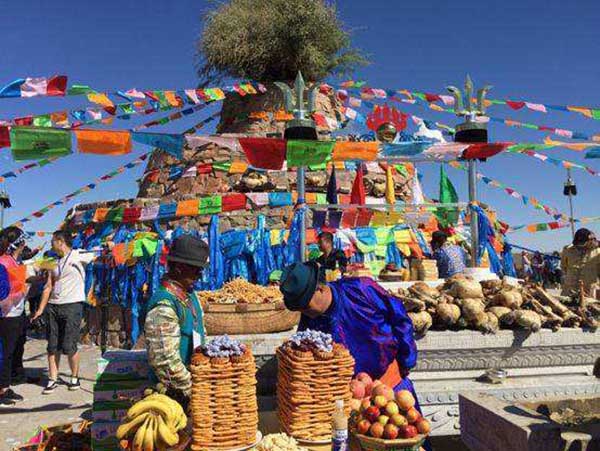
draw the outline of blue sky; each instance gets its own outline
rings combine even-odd
[[[491,98],[523,99],[539,103],[600,106],[600,61],[597,53],[600,46],[600,3],[593,0],[570,2],[554,0],[501,1],[465,0],[456,3],[443,0],[399,1],[372,0],[366,1],[345,0],[338,3],[339,14],[353,33],[353,43],[370,55],[372,65],[358,70],[354,78],[366,80],[371,86],[442,92],[447,84],[461,84],[469,72],[477,87],[486,82],[494,85]],[[152,1],[108,0],[93,2],[23,0],[4,4],[0,21],[0,39],[3,46],[0,85],[25,76],[69,75],[71,82],[87,84],[100,91],[123,89],[178,89],[195,87],[197,80],[194,68],[195,41],[201,30],[200,16],[207,3],[198,0]],[[131,160],[148,149],[140,145],[127,157],[71,156],[45,168],[35,169],[5,183],[15,206],[7,214],[7,224],[17,220]],[[490,160],[480,168],[483,173],[564,212],[568,212],[566,199],[561,193],[566,171],[521,155],[505,155]],[[75,199],[69,206],[58,208],[28,225],[27,230],[53,230],[73,203],[136,196],[136,179],[144,172],[141,166]],[[489,111],[490,115],[591,133],[600,133],[600,122],[572,113],[516,112],[498,105]],[[494,206],[502,219],[511,224],[549,221],[549,217],[498,190],[481,184],[479,189],[482,200]],[[86,106],[83,96],[64,99],[0,99],[0,119]],[[576,216],[600,216],[598,201],[600,179],[577,169],[573,172],[580,192],[575,205]],[[568,228],[558,231],[533,234],[522,232],[511,234],[513,242],[547,250],[559,248],[570,240]],[[545,134],[490,124],[491,141],[541,142]],[[423,164],[424,190],[433,197],[437,195],[438,167]],[[404,111],[450,124],[456,123],[454,116],[405,106]],[[159,131],[182,131],[208,114],[200,112],[190,120],[183,120],[155,129]],[[466,198],[466,176],[450,167],[447,172],[457,187],[461,200]],[[9,150],[0,150],[0,172],[22,166],[11,161]],[[551,150],[553,156],[583,162],[582,155],[570,150]],[[115,122],[114,128],[128,128],[143,122],[139,120]],[[600,163],[592,160],[586,162],[600,171]]]

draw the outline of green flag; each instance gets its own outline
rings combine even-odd
[[[96,93],[96,91],[86,85],[73,85],[67,89],[67,95],[80,95],[92,93]]]
[[[67,155],[71,153],[71,135],[70,131],[47,128],[25,127],[12,127],[10,131],[10,138],[12,154],[15,161],[34,160]]]
[[[287,140],[287,151],[286,155],[288,168],[295,167],[310,166],[317,167],[325,163],[331,159],[333,147],[335,143],[334,141],[321,141],[299,140]]]
[[[452,183],[445,173],[445,171],[443,163],[440,167],[439,203],[458,203],[458,196]],[[442,227],[446,227],[457,224],[458,219],[458,210],[457,206],[452,208],[438,208],[435,214]]]

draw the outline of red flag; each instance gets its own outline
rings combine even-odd
[[[246,205],[247,199],[245,195],[241,193],[231,193],[233,194],[222,195],[222,212],[230,211],[241,210],[246,210]]]
[[[64,96],[66,91],[67,83],[67,76],[60,75],[58,76],[54,76],[49,79],[47,85],[47,96]]]
[[[519,101],[508,101],[507,99],[506,103],[510,108],[514,110],[518,110],[524,107],[525,106],[525,102]]]
[[[441,100],[440,96],[437,94],[435,94],[425,93],[425,97],[428,102],[433,102]]]
[[[359,165],[357,170],[355,179],[353,185],[350,198],[351,204],[355,204],[364,205],[366,201],[366,196],[365,189],[363,181],[363,172],[362,165]]]
[[[11,146],[10,145],[10,138],[9,127],[7,126],[0,126],[0,148],[7,147]]]
[[[286,156],[286,140],[282,139],[264,138],[240,138],[239,141],[251,166],[262,169],[281,170]]]
[[[488,158],[493,156],[505,150],[512,143],[476,143],[470,145],[463,153],[463,159],[477,159]]]

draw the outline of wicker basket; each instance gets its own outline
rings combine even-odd
[[[354,370],[354,360],[346,348],[335,343],[333,353],[317,354],[293,351],[285,344],[277,349],[278,367],[277,394],[277,413],[282,427],[288,434],[297,439],[313,441],[329,439],[331,435],[332,416],[336,400],[344,400],[348,416],[350,412],[350,404],[351,395],[349,386]]]
[[[409,439],[404,439],[388,440],[371,437],[359,434],[353,434],[363,451],[419,451],[424,442],[425,442],[426,436],[420,434],[413,438]]]
[[[248,346],[245,354],[237,358],[209,358],[200,353],[194,354],[191,367],[192,381],[192,451],[218,450],[226,450],[253,445],[256,439],[258,423],[258,407],[256,393],[256,365],[250,349]]]
[[[289,330],[298,324],[300,317],[300,313],[287,310],[282,302],[271,304],[208,304],[205,308],[204,315],[205,325],[208,335],[222,335],[227,334],[234,335],[271,333]]]

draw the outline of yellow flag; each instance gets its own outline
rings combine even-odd
[[[105,107],[113,107],[114,105],[113,103],[105,94],[101,93],[91,93],[87,95],[88,100],[93,103],[99,104]]]
[[[390,209],[393,210],[395,202],[395,197],[394,182],[392,174],[392,169],[391,165],[388,165],[386,171],[386,183],[385,194],[386,202],[391,205]]]

